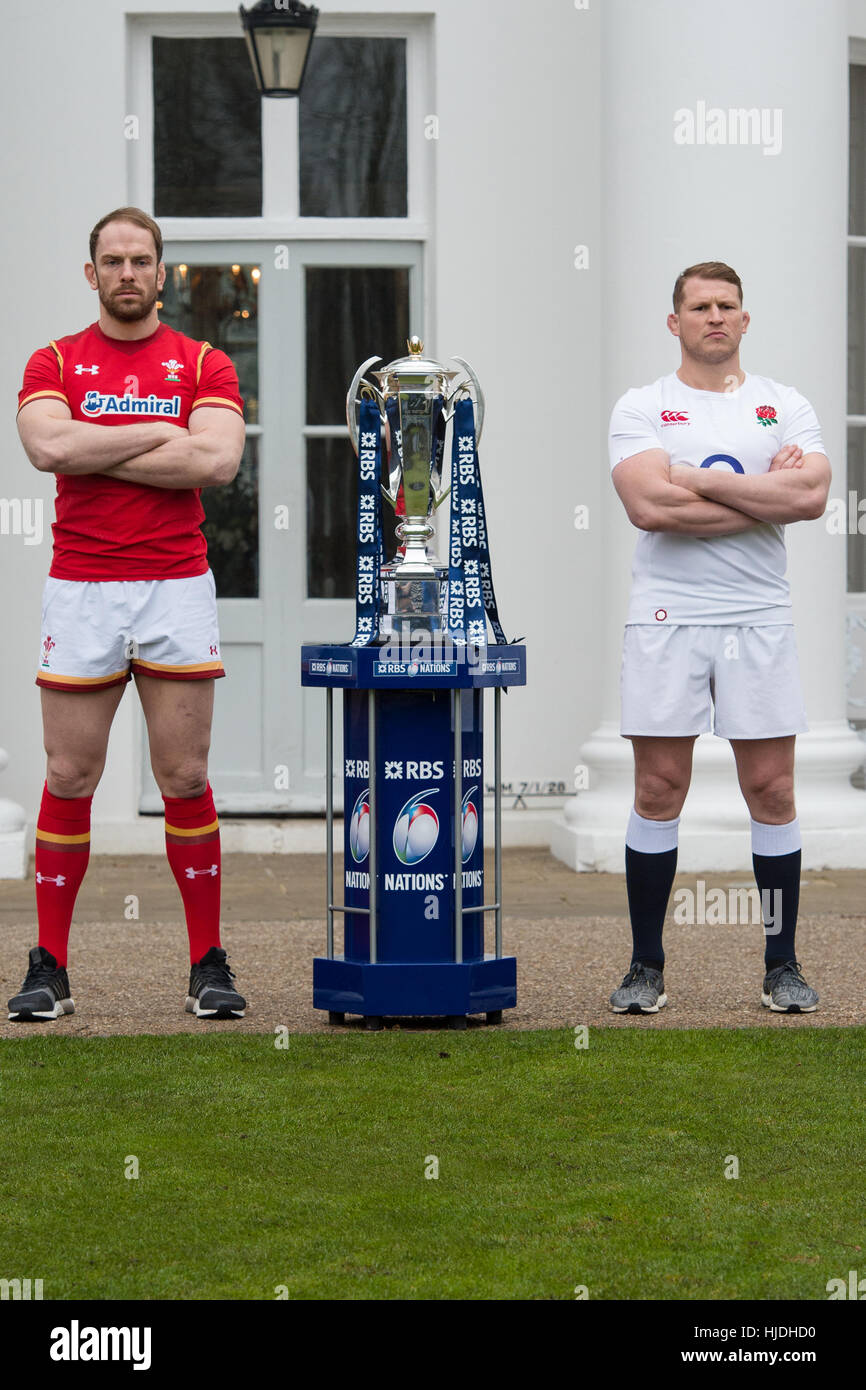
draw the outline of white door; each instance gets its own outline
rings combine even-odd
[[[167,244],[164,257],[168,270],[161,317],[174,327],[226,350],[238,371],[247,420],[247,444],[239,475],[230,487],[203,491],[210,562],[216,578],[222,655],[228,677],[217,682],[210,773],[218,807],[225,814],[315,813],[324,809],[324,701],[322,692],[300,688],[300,648],[305,641],[349,642],[354,632],[354,537],[357,488],[353,454],[345,424],[345,393],[358,364],[377,353],[386,361],[405,353],[407,336],[422,332],[421,245],[411,242],[238,242]],[[144,736],[141,811],[162,811],[162,802],[150,770]]]

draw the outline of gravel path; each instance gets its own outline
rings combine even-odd
[[[638,1028],[843,1026],[866,1022],[861,991],[864,917],[858,906],[866,900],[866,874],[851,871],[807,878],[797,942],[805,976],[822,996],[816,1015],[776,1016],[760,1005],[763,937],[759,926],[679,925],[669,919],[666,932],[668,1006],[655,1017],[617,1017],[606,1002],[628,967],[630,940],[621,875],[574,875],[542,851],[509,851],[505,856],[505,902],[513,908],[504,921],[505,950],[518,959],[518,1006],[504,1014],[505,1029],[593,1026]],[[35,1031],[74,1036],[230,1031],[270,1033],[282,1024],[294,1032],[336,1032],[312,1006],[312,958],[324,952],[324,859],[319,856],[232,856],[225,857],[223,938],[240,987],[251,1002],[246,1019],[231,1023],[204,1023],[183,1012],[189,966],[178,893],[164,860],[158,858],[94,859],[79,898],[80,914],[73,927],[69,967],[77,1013],[45,1027],[0,1023],[0,1037],[32,1036]],[[36,934],[32,882],[0,884],[0,1001],[18,990]],[[744,874],[707,876],[706,887],[748,885]],[[130,894],[138,898],[139,919],[124,920]],[[430,1021],[403,1020],[401,1028],[429,1029]],[[360,1030],[360,1020],[349,1018],[346,1030]]]

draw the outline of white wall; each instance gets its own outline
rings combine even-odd
[[[596,580],[600,558],[600,528],[574,530],[574,506],[583,502],[597,518],[605,472],[599,424],[607,403],[599,401],[599,6],[585,13],[559,0],[447,0],[425,4],[342,0],[341,12],[435,13],[435,76],[440,135],[429,151],[437,163],[437,201],[429,270],[434,284],[435,352],[472,360],[487,393],[488,413],[482,455],[499,605],[509,636],[527,637],[531,685],[506,700],[504,742],[506,777],[562,778],[570,773],[574,750],[600,713],[600,683],[595,661],[604,615]],[[25,546],[21,537],[0,537],[2,684],[0,688],[0,742],[11,754],[0,792],[21,802],[33,824],[44,774],[36,672],[41,586],[49,565],[52,482],[30,469],[14,431],[14,404],[24,362],[34,348],[93,321],[97,305],[82,276],[89,229],[103,212],[128,200],[123,117],[127,114],[125,7],[121,0],[69,0],[61,6],[21,8],[3,19],[8,45],[0,109],[6,139],[0,156],[7,207],[0,231],[8,331],[0,344],[2,496],[46,499],[46,536],[41,546]],[[132,688],[117,713],[105,777],[94,802],[94,822],[135,819],[140,718]],[[236,12],[234,4],[185,0],[183,12]],[[572,251],[579,242],[590,246],[591,270],[575,270]],[[171,12],[177,7],[153,1],[142,12]]]

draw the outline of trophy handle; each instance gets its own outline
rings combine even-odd
[[[346,401],[346,417],[349,434],[354,451],[357,456],[359,447],[359,433],[356,415],[357,396],[359,387],[366,371],[374,364],[383,360],[378,356],[373,356],[362,364],[357,370],[348,391]],[[378,388],[367,380],[362,383],[373,392],[382,412],[384,412],[384,400]]]
[[[485,397],[479,381],[475,372],[469,363],[460,357],[453,357],[453,361],[457,362],[464,370],[469,377],[474,387],[477,406],[476,433],[476,442],[480,442],[482,433],[485,413]]]

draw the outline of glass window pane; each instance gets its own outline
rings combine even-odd
[[[303,87],[299,98],[300,210],[302,216],[345,217],[407,217],[406,39],[395,38],[342,38],[317,36],[312,43]]]
[[[347,438],[320,438],[307,440],[307,593],[309,598],[353,598],[355,592],[356,532],[358,502],[357,491],[358,463],[350,442]],[[382,517],[384,559],[392,560],[397,550],[396,519],[393,507],[383,498]]]
[[[355,586],[355,526],[358,503],[356,459],[350,442],[347,438],[319,438],[307,440],[307,591],[310,598],[352,598]]]
[[[847,473],[847,493],[855,493],[855,505],[866,496],[866,429],[858,427],[848,427]],[[859,533],[850,534],[850,517],[847,553],[847,588],[849,593],[866,593],[866,536]],[[858,513],[854,524],[859,525],[861,519]]]
[[[850,235],[866,235],[866,65],[852,64],[849,68],[849,216],[848,230]]]
[[[154,156],[154,216],[261,216],[262,203],[261,103],[243,38],[177,38],[153,37]]]
[[[357,367],[370,356],[380,355],[384,363],[406,354],[406,343],[411,331],[409,325],[409,270],[372,267],[308,267],[306,271],[306,424],[338,424],[345,422],[345,397]]]
[[[258,566],[259,544],[258,472],[259,468],[258,436],[247,437],[240,469],[230,485],[202,489],[200,493],[207,519],[202,528],[207,541],[209,562],[214,574],[218,598],[257,598],[259,591]]]
[[[235,366],[245,407],[245,418],[249,424],[258,424],[258,297],[259,267],[255,265],[188,265],[184,263],[168,263],[159,317],[172,327],[198,341],[205,340],[226,352]]]
[[[847,383],[847,414],[866,414],[866,248],[848,247],[848,360]]]

